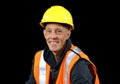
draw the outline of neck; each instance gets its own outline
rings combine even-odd
[[[53,52],[54,57],[56,61],[57,63],[59,59],[62,52],[63,51],[58,51],[60,52]]]

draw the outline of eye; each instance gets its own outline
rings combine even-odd
[[[57,35],[58,34],[61,34],[62,32],[62,30],[56,30]]]
[[[63,32],[61,30],[57,30],[57,32]]]
[[[45,29],[46,33],[50,33],[52,31],[49,29]]]

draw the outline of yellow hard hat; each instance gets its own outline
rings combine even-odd
[[[67,9],[62,6],[56,5],[52,6],[51,7],[47,9],[42,18],[40,24],[43,28],[44,27],[44,23],[52,22],[61,23],[67,24],[71,26],[71,30],[75,29],[74,28],[73,19],[71,14]]]

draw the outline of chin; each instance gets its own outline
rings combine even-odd
[[[50,48],[50,51],[55,52],[59,50],[57,49]]]
[[[50,51],[55,52],[58,50],[50,49]]]

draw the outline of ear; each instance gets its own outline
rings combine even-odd
[[[43,34],[45,38],[45,30],[43,30]]]
[[[71,30],[68,30],[67,37],[67,39],[69,39],[71,35]]]

